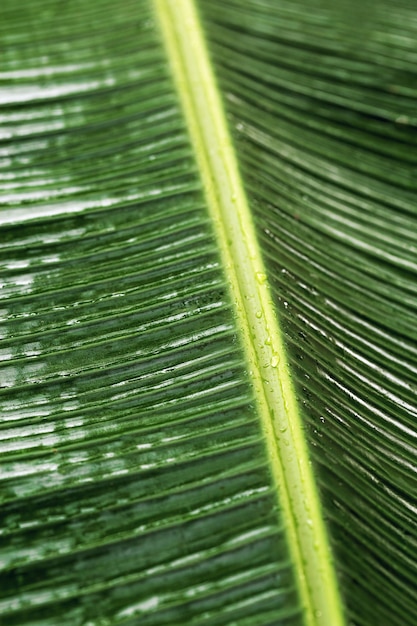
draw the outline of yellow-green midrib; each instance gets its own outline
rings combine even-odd
[[[343,613],[322,513],[287,364],[283,343],[252,221],[226,120],[194,0],[165,1],[154,0],[178,92],[182,102],[201,175],[238,321],[242,340],[256,396],[257,407],[265,439],[271,471],[280,504],[283,508],[288,541],[305,613],[306,624],[340,625],[344,623]]]

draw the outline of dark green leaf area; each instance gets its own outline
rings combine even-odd
[[[42,589],[52,588],[47,606],[39,609],[39,616],[59,615],[67,605],[73,612],[77,606],[82,619],[96,618],[94,606],[96,601],[102,612],[121,623],[130,615],[143,620],[149,611],[148,623],[166,623],[164,616],[174,621],[197,614],[205,603],[209,613],[224,611],[223,603],[227,595],[228,615],[243,615],[246,596],[249,590],[255,596],[249,612],[276,608],[279,604],[274,587],[288,588],[287,562],[275,567],[270,560],[282,561],[279,536],[274,530],[271,497],[265,489],[265,471],[253,469],[253,464],[245,464],[245,454],[238,450],[233,456],[225,455],[212,458],[199,481],[201,471],[196,463],[180,471],[174,467],[167,472],[174,473],[174,480],[159,472],[149,470],[135,477],[136,486],[127,475],[120,486],[114,479],[83,501],[81,489],[66,493],[67,501],[60,506],[59,500],[42,498],[37,504],[48,510],[50,520],[37,529],[20,527],[11,546],[16,562],[6,575],[4,592],[10,584],[12,593],[17,582],[25,589],[28,603]],[[146,495],[138,500],[137,482],[145,484],[151,494],[164,485],[170,490],[160,495]],[[252,562],[252,574],[238,572],[241,561]],[[254,534],[250,520],[255,516],[262,524]],[[212,623],[228,623],[226,616],[218,615]],[[234,471],[227,471],[227,465],[232,458],[236,463]],[[14,620],[24,617],[24,603]],[[30,566],[26,560],[29,545],[32,556]],[[23,552],[20,566],[18,557],[20,544]],[[192,585],[189,569],[192,565],[193,571]],[[219,542],[224,547],[219,555]],[[126,608],[126,599],[132,604]]]
[[[352,624],[383,626],[416,624],[417,536],[415,523],[417,448],[417,377],[416,318],[417,307],[416,126],[416,56],[417,16],[415,2],[402,1],[394,6],[389,2],[323,2],[251,0],[243,4],[237,1],[200,3],[211,50],[230,121],[267,268],[282,321],[291,364],[321,491],[341,586]]]
[[[275,487],[273,483],[235,319],[195,161],[150,7],[143,1],[12,2],[6,1],[0,8],[0,34],[6,53],[2,70],[2,133],[0,174],[4,205],[0,213],[1,334],[0,361],[0,616],[6,626],[212,625],[267,626],[274,624],[300,624],[302,614]]]

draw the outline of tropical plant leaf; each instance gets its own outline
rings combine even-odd
[[[416,330],[416,58],[417,12],[411,1],[334,3],[329,0],[201,0],[196,8],[192,0],[51,1],[14,3],[6,0],[0,6],[3,59],[0,111],[2,126],[0,266],[2,281],[1,411],[1,622],[8,626],[213,625],[265,626],[274,624],[413,626],[416,620]]]
[[[416,404],[416,346],[415,342],[417,221],[416,216],[417,165],[415,43],[417,22],[416,5],[404,1],[393,10],[390,3],[316,3],[294,2],[226,2],[204,3],[212,48],[231,120],[236,130],[242,169],[275,296],[290,349],[292,369],[304,408],[304,416],[337,562],[337,569],[353,622],[361,624],[413,624],[416,619],[416,534],[415,530]],[[254,50],[251,63],[245,63],[248,50]]]

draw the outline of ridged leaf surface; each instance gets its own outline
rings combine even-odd
[[[234,132],[242,170],[280,316],[285,331],[312,456],[321,490],[342,589],[354,624],[414,624],[416,620],[416,462],[417,458],[416,403],[417,214],[416,210],[417,172],[416,60],[417,12],[413,2],[392,3],[278,2],[252,1],[242,3],[235,1],[202,3],[214,61]],[[246,61],[249,49],[253,51],[250,63]]]
[[[6,626],[181,626],[272,626],[278,624],[337,626],[343,622],[360,626],[414,626],[416,619],[416,329],[416,60],[417,12],[412,2],[346,3],[275,0],[210,0],[197,2],[198,42],[207,47],[217,100],[198,95],[212,75],[180,73],[172,49],[195,55],[189,0],[4,1],[0,8],[3,61],[0,76],[1,161],[0,258],[1,301],[0,392],[0,622]],[[223,115],[223,101],[241,183],[253,218],[242,230],[260,246],[249,260],[261,290],[270,285],[269,313],[255,307],[239,273],[239,253],[225,222],[217,223],[212,205],[219,197],[225,213],[239,210],[240,196],[228,198],[214,167],[205,173],[203,160],[228,164],[229,152],[215,134],[200,145],[194,136]],[[259,332],[249,319],[265,320],[272,311],[287,346],[265,362],[259,356]],[[282,381],[282,408],[275,406],[267,385],[289,372],[295,388]],[[290,456],[311,481],[296,489]],[[321,571],[328,540],[332,555]],[[339,584],[327,588],[333,569]],[[290,405],[295,399],[303,425]],[[258,262],[265,265],[265,275],[255,271]]]

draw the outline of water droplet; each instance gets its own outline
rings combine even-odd
[[[395,120],[396,123],[403,124],[409,124],[409,117],[406,115],[399,115]]]
[[[258,310],[256,313],[256,316],[259,320],[262,316],[262,311]]]
[[[266,282],[267,278],[266,274],[261,272],[256,272],[256,279],[258,283],[262,285],[263,284]]]
[[[274,369],[275,368],[277,367],[279,363],[279,359],[277,355],[274,355],[271,360],[271,365]]]

